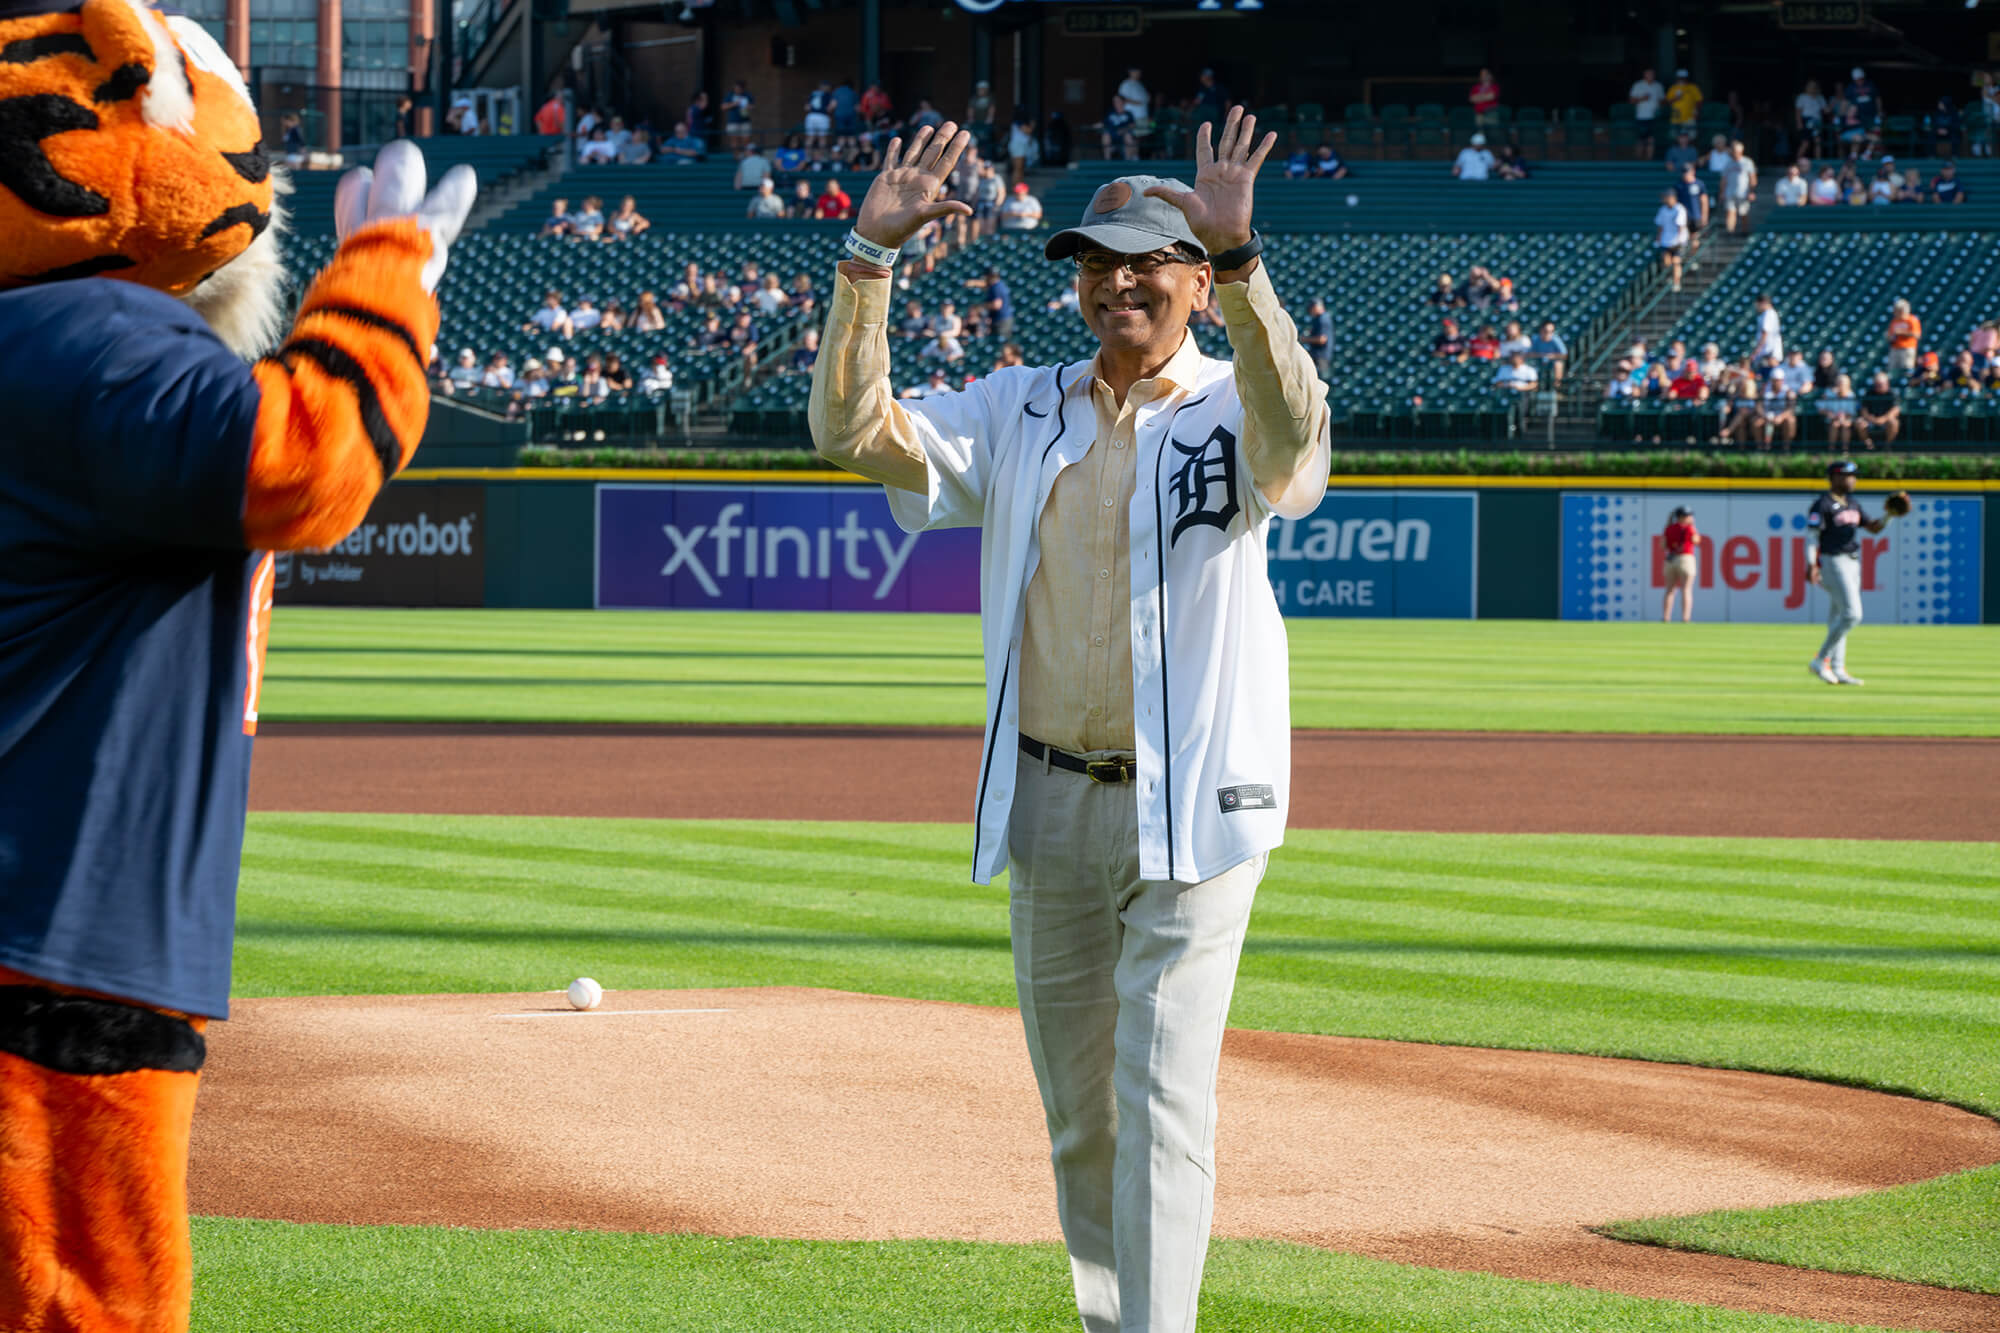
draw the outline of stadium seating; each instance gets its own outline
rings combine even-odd
[[[655,163],[642,166],[580,165],[491,221],[489,230],[526,233],[537,232],[551,213],[554,198],[566,197],[574,210],[588,194],[603,198],[608,213],[624,195],[633,194],[638,211],[657,225],[682,232],[732,230],[751,232],[811,230],[841,234],[847,223],[806,221],[752,222],[744,217],[751,194],[733,189],[735,163],[725,153],[700,164],[685,166]],[[860,200],[873,173],[842,173],[837,177],[853,199]],[[790,195],[791,178],[778,176],[779,192]],[[822,174],[809,176],[816,192],[827,178]]]

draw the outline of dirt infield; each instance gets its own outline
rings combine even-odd
[[[612,994],[598,1013],[573,1013],[554,994],[243,1000],[213,1038],[193,1147],[192,1202],[195,1212],[325,1222],[600,1228],[833,1239],[943,1237],[1014,1242],[1058,1239],[1040,1107],[1013,1010],[786,988]],[[1857,1192],[2000,1160],[2000,1124],[1931,1103],[1785,1078],[1618,1060],[1255,1032],[1230,1032],[1221,1071],[1217,1235],[1271,1237],[1403,1261],[1856,1323],[1959,1331],[2000,1328],[2000,1299],[1618,1244],[1585,1229],[1624,1216],[1764,1205]]]
[[[1988,840],[2000,836],[1991,793],[2000,790],[2000,740],[1397,732],[1298,732],[1294,739],[1293,827],[1449,831]],[[252,776],[251,805],[267,810],[969,822],[980,747],[978,733],[953,729],[275,724],[261,729]]]
[[[1013,1011],[782,989],[615,994],[599,1014],[572,1014],[550,995],[248,1000],[214,1032],[194,1148],[195,1211],[313,1221],[575,1227],[831,1238],[952,1237],[1004,1241],[1056,1239],[1046,1135]],[[1619,1060],[1231,1031],[1222,1067],[1217,1234],[1287,1239],[1395,1260],[1818,1319],[1966,1333],[2000,1330],[2000,1298],[1617,1243],[1587,1229],[1618,1218],[1833,1197],[2000,1161],[2000,1124],[1930,1103],[1790,1079]],[[1294,826],[1456,832],[1557,832],[1984,840],[1999,835],[1990,800],[2000,785],[2000,741],[1410,733],[1297,733],[1294,748]],[[275,724],[262,729],[252,775],[251,805],[264,810],[966,822],[980,737],[953,729]],[[1851,796],[1831,825],[1829,784]]]

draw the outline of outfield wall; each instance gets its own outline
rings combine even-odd
[[[410,471],[383,495],[357,536],[325,555],[295,557],[280,602],[628,609],[672,608],[976,610],[977,534],[968,530],[906,536],[890,520],[879,489],[841,474],[439,468]],[[1779,622],[1823,619],[1824,595],[1804,582],[1804,512],[1815,491],[1808,484],[1687,478],[1552,478],[1336,476],[1319,511],[1297,522],[1274,521],[1267,546],[1275,590],[1288,616],[1631,619],[1658,615],[1660,555],[1657,535],[1671,507],[1689,504],[1705,537],[1700,618]],[[1915,511],[1864,546],[1864,608],[1877,623],[2000,623],[2000,511],[1991,512],[2000,483],[1933,483],[1912,489]],[[1864,486],[1864,503],[1876,507],[1888,485]]]

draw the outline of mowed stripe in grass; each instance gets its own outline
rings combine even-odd
[[[274,620],[261,714],[271,720],[649,722],[979,726],[983,716],[983,674],[976,617],[847,613],[501,611],[283,607]],[[2000,626],[1863,626],[1852,643],[1850,666],[1871,682],[1864,691],[1828,690],[1804,671],[1820,637],[1814,626],[1503,621],[1300,620],[1289,621],[1294,724],[1310,728],[2000,736]]]
[[[1054,1245],[1010,1246],[948,1242],[838,1243],[669,1235],[323,1226],[202,1218],[195,1220],[196,1285],[193,1333],[534,1333],[557,1329],[615,1333],[1067,1333],[1077,1327],[1066,1256]],[[1597,1333],[1831,1333],[1842,1326],[1399,1265],[1270,1242],[1214,1242],[1200,1296],[1201,1327],[1243,1333]]]
[[[1993,1114],[2000,1102],[2000,846],[1294,831],[1261,887],[1230,1020],[1239,1027],[1613,1055],[1782,1072],[1909,1093]],[[985,1004],[1013,1003],[1004,888],[968,885],[969,830],[956,826],[258,814],[246,850],[236,989],[240,995],[546,990],[585,970],[613,989],[791,984]],[[1918,1241],[1909,1227],[1850,1228],[1834,1268],[2000,1292],[2000,1247],[1974,1244],[1977,1203],[2000,1189],[2000,1170],[1971,1173],[1972,1186],[1918,1186],[1932,1223],[1965,1219],[1964,1240]],[[1704,1244],[1757,1258],[1778,1254],[1770,1230],[1723,1225]],[[1802,1208],[1779,1232],[1807,1238],[1861,1203],[1842,1201]]]

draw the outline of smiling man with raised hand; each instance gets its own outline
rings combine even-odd
[[[880,483],[904,529],[982,526],[981,607],[989,721],[976,781],[975,882],[1007,869],[1017,993],[1051,1138],[1059,1210],[1084,1326],[1091,1333],[1192,1331],[1213,1206],[1216,1065],[1251,903],[1270,851],[1281,843],[1289,796],[1289,694],[1285,630],[1266,572],[1265,539],[1272,516],[1304,517],[1321,501],[1329,468],[1327,392],[1258,259],[1262,245],[1251,227],[1254,179],[1275,141],[1236,108],[1215,136],[1200,127],[1195,184],[1130,175],[1100,187],[1078,225],[1048,240],[1046,259],[1075,262],[1080,313],[1100,344],[1092,359],[1051,367],[1006,367],[955,392],[898,402],[890,387],[887,321],[898,249],[927,221],[967,211],[939,195],[969,137],[949,124],[892,143],[849,235],[814,376],[809,420],[820,455]],[[1220,305],[1235,361],[1204,357],[1186,326],[1212,300]]]

